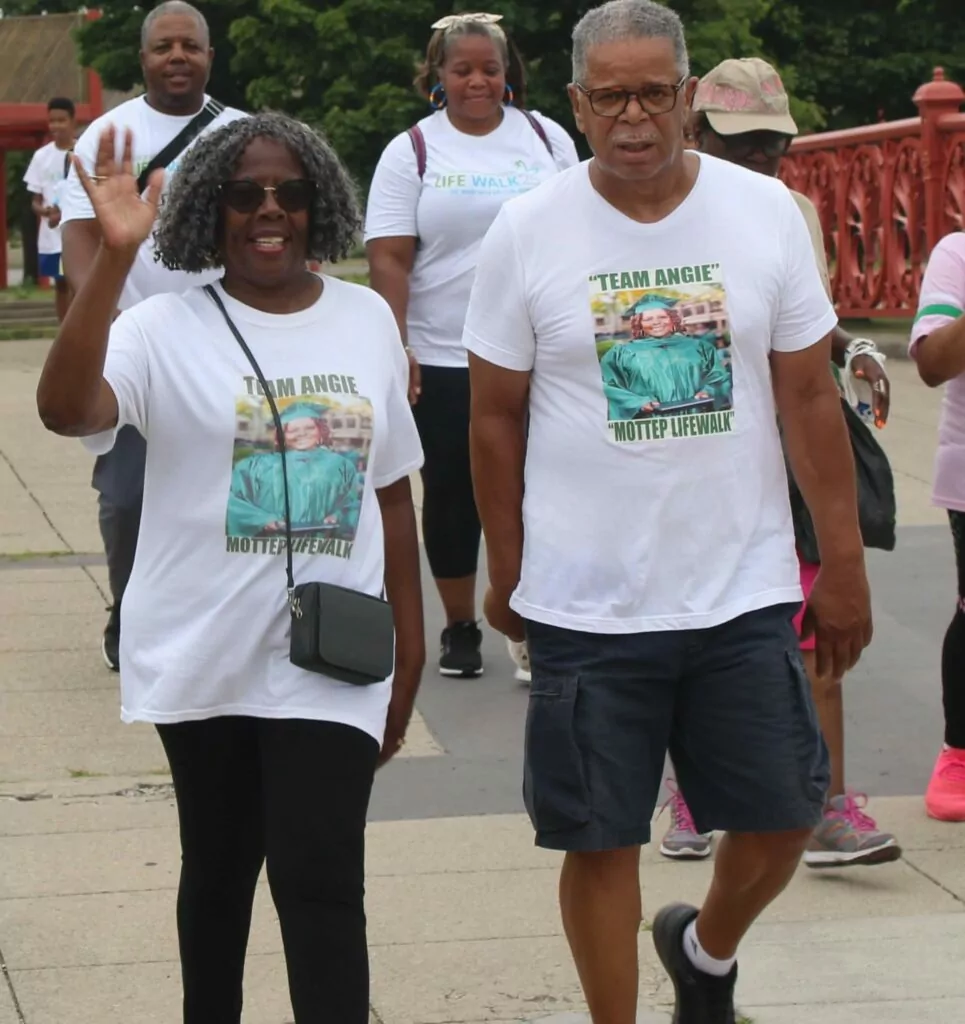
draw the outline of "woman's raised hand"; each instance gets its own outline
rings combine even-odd
[[[125,130],[122,159],[119,163],[116,158],[116,132],[112,125],[100,135],[94,173],[88,174],[77,157],[73,157],[74,166],[81,182],[91,201],[101,231],[103,246],[113,250],[135,250],[150,236],[156,217],[165,173],[159,169],[151,175],[147,189],[142,198],[139,192],[132,159],[133,137],[130,129]]]

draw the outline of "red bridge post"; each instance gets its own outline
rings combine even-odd
[[[947,140],[941,124],[947,116],[958,114],[965,99],[965,91],[956,83],[945,79],[943,67],[936,67],[931,81],[920,86],[913,96],[922,120],[921,129],[922,150],[921,155],[924,188],[925,226],[927,246],[929,252],[952,227],[945,201],[945,188],[947,156]]]

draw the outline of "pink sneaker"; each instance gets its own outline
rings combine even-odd
[[[965,822],[965,749],[944,748],[938,758],[925,795],[926,810],[929,816],[938,820],[954,822]]]
[[[711,855],[713,833],[698,833],[690,811],[681,793],[672,779],[666,779],[671,795],[661,811],[669,806],[671,814],[671,822],[658,850],[665,857],[682,860],[702,859]]]

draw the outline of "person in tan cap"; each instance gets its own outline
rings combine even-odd
[[[777,177],[780,164],[798,130],[790,111],[788,96],[777,70],[759,58],[725,59],[697,84],[688,135],[698,150],[771,177]],[[867,798],[847,791],[844,782],[844,720],[841,680],[818,676],[813,636],[801,637],[800,642],[822,728],[830,752],[832,775],[825,813],[804,856],[805,864],[814,868],[884,863],[898,859],[902,852],[894,836],[878,829],[874,820],[862,809]],[[870,411],[879,428],[887,421],[889,401],[888,379],[873,341],[856,339],[837,327],[832,334],[832,355],[837,365],[844,369],[843,380],[853,384],[852,375],[871,387]],[[697,859],[710,855],[712,836],[697,832],[682,793],[675,788],[670,798],[671,824],[660,846],[663,855],[678,859]],[[829,295],[831,290],[823,233],[816,208],[807,197],[790,189],[808,226],[818,267]],[[819,568],[799,557],[802,588],[807,599]],[[804,606],[795,620],[800,636]]]

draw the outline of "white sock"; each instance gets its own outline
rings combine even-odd
[[[722,960],[711,957],[702,947],[697,936],[695,919],[685,929],[683,940],[684,950],[689,960],[697,970],[715,977],[724,977],[728,975],[736,962],[736,957]]]

